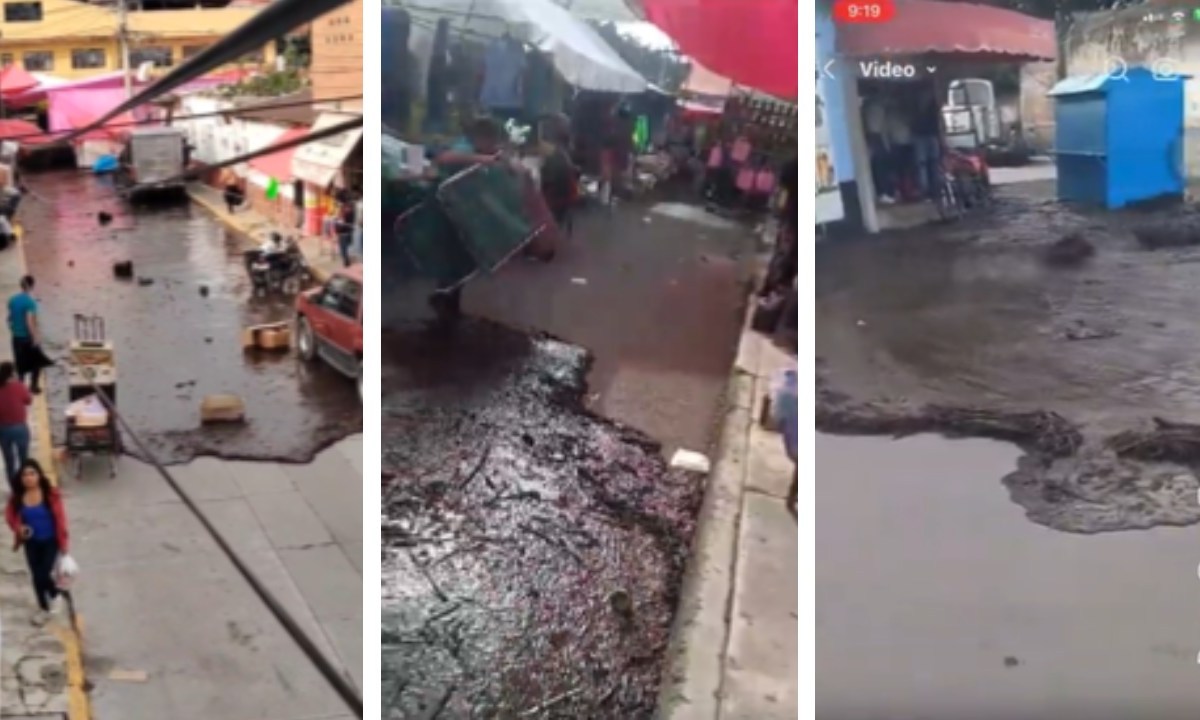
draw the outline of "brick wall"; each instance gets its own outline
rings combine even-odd
[[[363,58],[363,0],[356,0],[313,22],[311,33],[312,58],[311,73],[314,100],[326,98],[363,94],[362,70]],[[361,100],[340,103],[335,109],[362,110]]]

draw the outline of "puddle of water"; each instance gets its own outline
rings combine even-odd
[[[21,207],[20,218],[26,229],[28,263],[35,276],[51,353],[61,358],[66,352],[75,313],[103,315],[118,358],[118,408],[164,462],[183,462],[198,454],[247,459],[309,460],[320,448],[361,429],[361,410],[352,382],[321,366],[308,366],[291,355],[246,355],[241,348],[241,330],[245,325],[291,318],[291,299],[253,299],[241,260],[242,243],[204,211],[187,206],[134,209],[119,201],[104,181],[79,172],[30,175],[27,180],[35,194]],[[199,429],[199,405],[205,394],[236,393],[246,400],[248,423],[237,428]],[[61,411],[67,399],[66,377],[60,368],[51,375],[51,401],[55,431],[62,432]],[[154,280],[147,286],[113,279],[112,264],[132,259],[137,274]],[[101,226],[96,216],[101,211],[114,215],[111,224]]]
[[[980,440],[951,441],[929,435],[898,440],[817,435],[817,714],[824,718],[921,718],[925,720],[961,720],[965,718],[1127,720],[1134,717],[1193,718],[1198,653],[1200,649],[1199,588],[1200,537],[1194,529],[1167,528],[1086,536],[1059,532],[1028,522],[999,479],[1015,469],[1020,451],[1006,444]]]

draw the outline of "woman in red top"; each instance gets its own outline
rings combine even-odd
[[[14,377],[15,369],[13,362],[0,362],[0,453],[3,457],[11,489],[16,492],[17,471],[24,463],[28,457],[30,444],[30,432],[27,422],[27,410],[32,401],[32,396],[24,384]]]
[[[69,537],[66,517],[60,493],[51,485],[37,460],[28,459],[22,464],[19,475],[19,490],[10,497],[6,509],[6,520],[15,537],[14,547],[24,547],[40,612],[33,619],[35,626],[45,624],[60,592],[54,579],[54,571],[60,556],[67,554]]]

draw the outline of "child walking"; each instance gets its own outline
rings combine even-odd
[[[55,569],[60,557],[68,553],[68,527],[60,492],[54,488],[36,460],[28,459],[20,466],[16,492],[10,497],[6,510],[6,519],[14,534],[14,549],[24,548],[39,609],[33,620],[34,625],[40,626],[46,623],[60,593],[54,577]]]

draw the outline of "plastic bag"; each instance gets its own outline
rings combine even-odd
[[[73,581],[78,575],[80,570],[76,561],[68,554],[61,554],[56,562],[53,575],[56,586],[60,589],[65,590],[69,590]]]

